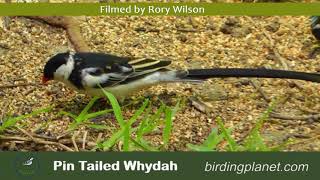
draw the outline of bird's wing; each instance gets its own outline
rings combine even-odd
[[[151,73],[164,69],[171,64],[171,61],[164,61],[142,58],[144,59],[136,59],[127,61],[123,61],[118,63],[116,62],[111,65],[106,66],[102,67],[100,66],[84,68],[81,71],[82,83],[83,87],[89,87],[98,88],[99,86],[104,87],[109,87],[114,86],[118,84],[125,84],[138,79],[142,78]]]
[[[131,74],[130,77],[134,77],[142,75],[151,73],[162,69],[166,69],[171,63],[171,61],[156,60],[152,59],[143,58],[141,59],[137,59],[131,60],[127,63],[132,66],[134,70],[134,73]]]
[[[81,70],[82,83],[83,87],[92,87],[96,88],[100,86],[105,87],[109,86],[113,86],[127,79],[128,76],[133,72],[133,68],[131,67],[124,66],[119,64],[115,64],[111,66],[113,67],[95,67],[85,68]]]

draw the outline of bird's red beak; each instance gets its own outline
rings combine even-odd
[[[47,85],[47,82],[50,80],[44,76],[42,78],[42,84]]]

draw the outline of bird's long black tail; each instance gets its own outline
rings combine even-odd
[[[265,69],[260,69],[240,68],[214,68],[210,69],[194,69],[188,70],[188,73],[183,77],[184,79],[197,80],[203,80],[211,78],[216,78],[237,77],[248,77],[269,78],[295,79],[309,81],[320,83],[320,74],[315,73],[311,73],[292,71],[281,70]]]

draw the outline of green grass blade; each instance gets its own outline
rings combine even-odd
[[[149,99],[146,99],[143,103],[142,105],[135,113],[129,120],[127,124],[129,123],[129,125],[130,125],[136,121],[137,119],[143,112],[146,108],[149,103]]]
[[[107,140],[100,144],[99,147],[101,146],[102,147],[104,151],[106,151],[110,149],[112,147],[118,142],[121,137],[123,137],[124,132],[124,128],[121,129],[116,132],[117,133],[112,134],[112,136]],[[130,131],[130,133],[132,133],[138,129],[136,128],[132,128]]]
[[[143,104],[134,114],[128,121],[126,124],[124,134],[124,142],[123,147],[124,151],[129,151],[129,146],[130,134],[130,130],[131,126],[143,112],[147,106],[149,102],[149,101],[150,100],[146,99]]]
[[[129,151],[129,146],[130,134],[130,130],[129,126],[126,125],[124,130],[123,141],[123,150],[125,151]]]
[[[163,139],[164,147],[167,147],[169,142],[169,139],[171,134],[173,118],[175,115],[179,107],[180,103],[180,100],[173,109],[172,109],[168,107],[166,107],[165,112],[165,126],[163,130]]]
[[[212,130],[210,134],[209,134],[207,139],[204,141],[202,145],[187,144],[187,146],[190,150],[197,151],[213,151],[215,150],[217,145],[224,139],[224,135],[222,134],[218,134],[218,129],[216,128],[212,128]],[[231,129],[229,129],[227,130],[229,134],[231,133]]]
[[[258,121],[255,126],[251,131],[245,140],[244,147],[246,151],[270,151],[271,149],[266,146],[268,145],[265,144],[263,139],[260,134],[260,131],[264,123],[269,117],[270,113],[272,112],[276,105],[275,101],[272,101],[266,110],[267,111],[264,111],[262,115],[258,120]]]
[[[226,128],[225,128],[223,123],[220,117],[217,117],[216,120],[218,125],[222,132],[221,132],[224,136],[224,137],[226,140],[228,142],[230,151],[237,151],[238,147],[237,143],[235,141],[231,136],[231,132],[230,134]]]
[[[101,88],[106,97],[108,98],[110,102],[112,107],[117,120],[121,127],[124,127],[125,125],[124,119],[121,111],[121,108],[116,98],[115,97],[115,96]]]
[[[94,104],[97,99],[98,101],[99,97],[93,97],[81,112],[77,118],[75,119],[77,123],[80,123],[85,121],[86,120],[85,118],[85,114],[86,116],[88,112]]]
[[[160,107],[153,116],[152,115],[148,121],[147,125],[143,128],[142,135],[148,133],[152,132],[160,123],[161,116],[162,114],[165,110],[165,105],[161,105]]]
[[[146,110],[144,118],[143,118],[141,123],[139,124],[138,129],[136,135],[137,133],[136,141],[140,141],[142,138],[143,134],[143,130],[147,125],[149,121],[149,117],[151,110],[151,103],[149,103],[149,105],[147,109]]]
[[[129,150],[129,146],[130,136],[131,132],[135,131],[138,128],[133,128],[132,130],[131,126],[143,112],[147,106],[150,100],[146,99],[143,104],[135,113],[127,122],[121,129],[114,134],[106,141],[102,144],[104,150],[106,150],[110,149],[122,136],[124,139],[123,147],[124,151],[128,151]],[[116,111],[114,108],[114,112]],[[114,97],[113,94],[112,96]],[[121,114],[121,111],[120,112]]]
[[[57,114],[59,115],[57,116],[64,115],[68,116],[74,119],[74,121],[77,117],[77,116],[71,113],[65,111],[61,111]]]
[[[141,141],[136,141],[136,140],[132,138],[130,139],[138,148],[139,146],[142,150],[147,151],[158,151],[158,149],[153,147],[148,144],[148,142],[142,139],[139,140]]]
[[[115,133],[106,141],[102,143],[103,150],[106,151],[110,149],[112,147],[113,147],[116,142],[120,139],[123,134],[125,130],[124,128],[123,128],[119,130]]]
[[[212,128],[212,130],[208,137],[204,142],[203,144],[204,146],[209,148],[210,149],[216,149],[216,146],[223,140],[224,136],[223,134],[218,134],[218,129],[216,128]],[[231,129],[229,129],[227,130],[229,134],[231,133]]]
[[[85,120],[95,118],[95,117],[103,115],[113,111],[112,109],[106,109],[108,110],[104,110],[88,114],[84,116],[84,118]]]
[[[214,151],[212,149],[205,146],[200,145],[188,144],[187,143],[187,148],[192,151],[197,151],[201,152]]]
[[[163,130],[163,139],[164,147],[167,147],[169,140],[171,132],[172,126],[172,115],[173,113],[171,109],[167,107],[165,111],[165,126]]]
[[[48,108],[44,108],[37,110],[36,110],[28,114],[23,115],[16,117],[9,117],[8,119],[3,122],[2,126],[0,126],[0,132],[6,129],[7,128],[8,128],[15,125],[18,121],[34,116],[39,114],[42,113],[48,112],[52,110],[52,107],[46,107]]]

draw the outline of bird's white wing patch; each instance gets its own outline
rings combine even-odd
[[[86,74],[95,72],[99,69],[94,67],[93,67],[91,68],[86,68],[82,70],[82,73],[86,73]]]
[[[109,80],[110,84],[116,84],[126,79],[128,77],[117,73],[107,73],[95,76],[96,75],[91,75],[90,73],[94,72],[98,69],[96,68],[86,68],[82,70],[81,75],[82,79],[82,83],[84,87],[95,87],[99,85],[100,84],[104,84],[108,82]]]
[[[109,79],[109,75],[107,74],[102,74],[98,76],[94,76],[90,74],[98,70],[96,69],[98,68],[86,68],[81,71],[81,75],[82,83],[84,87],[93,87],[104,82],[108,81]]]
[[[98,85],[99,84],[101,84],[108,81],[109,79],[109,75],[107,74],[103,74],[99,76],[93,76],[89,74],[85,74],[87,75],[82,75],[82,83],[84,87],[94,87]]]

